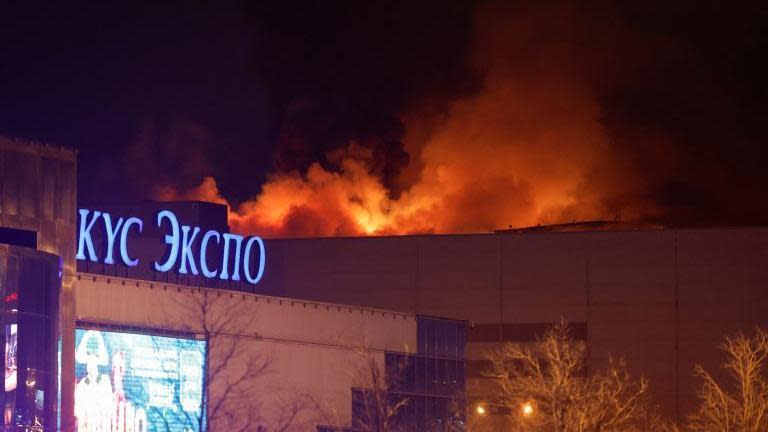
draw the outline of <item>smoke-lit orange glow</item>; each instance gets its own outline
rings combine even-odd
[[[230,210],[230,224],[234,232],[259,234],[266,237],[285,236],[325,236],[485,232],[501,228],[596,219],[639,219],[654,215],[655,207],[639,198],[644,188],[629,162],[618,156],[600,121],[601,107],[586,80],[577,72],[574,43],[545,33],[531,22],[546,20],[568,22],[568,10],[549,10],[540,17],[534,12],[512,15],[489,9],[479,12],[473,65],[485,73],[482,90],[473,96],[454,102],[441,117],[423,114],[418,110],[402,115],[407,129],[405,147],[411,158],[411,165],[402,172],[404,191],[396,198],[369,169],[373,164],[371,152],[354,142],[328,158],[337,166],[332,171],[314,163],[305,173],[273,173],[256,197]],[[157,193],[159,199],[196,199],[225,203],[213,178],[206,178],[198,188],[183,193],[167,188]],[[526,48],[526,44],[535,44],[536,50]]]

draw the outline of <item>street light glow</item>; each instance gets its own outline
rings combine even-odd
[[[482,405],[478,405],[476,408],[476,410],[477,414],[482,415],[484,415],[486,412],[485,408]]]
[[[527,402],[523,404],[522,403],[521,410],[523,416],[527,417],[531,416],[534,412],[534,408],[532,404],[533,403]]]

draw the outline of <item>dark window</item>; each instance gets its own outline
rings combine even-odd
[[[418,339],[417,354],[444,358],[457,359],[463,359],[465,348],[465,323],[461,321],[419,316],[417,323],[417,341]]]
[[[460,358],[458,351],[458,333],[459,325],[453,325],[451,326],[446,326],[446,357],[454,359]]]
[[[461,321],[423,317],[419,317],[417,325],[417,354],[385,353],[385,366],[389,388],[388,400],[391,408],[405,399],[405,405],[399,408],[392,422],[393,430],[407,432],[421,432],[427,430],[440,430],[461,431],[465,430],[465,403],[463,399],[465,391],[465,373],[464,354],[466,338],[465,323]],[[370,394],[363,389],[353,389],[353,427],[361,428],[373,421],[376,410],[371,404]],[[338,432],[332,429],[326,429],[321,432]]]
[[[447,323],[443,325],[438,324],[434,326],[435,334],[435,349],[434,354],[438,357],[446,357],[448,352],[447,339],[447,333],[449,328],[453,330],[454,324],[452,323]]]
[[[427,359],[423,357],[415,357],[415,373],[416,377],[415,381],[414,390],[417,393],[423,393],[427,391],[426,379],[427,379],[426,367]]]
[[[37,233],[34,231],[30,231],[10,228],[0,227],[0,243],[16,246],[18,246],[36,249],[37,247]]]

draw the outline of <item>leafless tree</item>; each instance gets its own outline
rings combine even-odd
[[[281,432],[292,430],[300,414],[309,408],[308,398],[300,394],[294,394],[274,404],[280,412],[270,413],[269,418],[272,424],[266,425],[262,395],[266,394],[262,382],[265,377],[273,372],[270,358],[246,346],[261,337],[253,331],[256,315],[253,305],[248,303],[240,294],[211,290],[199,289],[181,297],[177,303],[188,328],[193,331],[201,332],[208,342],[203,396],[205,412],[195,420],[202,430],[218,431],[241,432]],[[270,398],[277,399],[282,395],[272,394]]]
[[[633,380],[627,370],[623,360],[611,361],[605,370],[591,370],[587,373],[587,353],[585,344],[572,338],[564,320],[550,329],[535,343],[528,346],[509,343],[487,355],[492,367],[487,374],[498,386],[500,393],[499,402],[510,415],[506,418],[510,430],[570,432],[624,432],[647,429],[646,413],[648,384],[645,379]]]
[[[360,386],[353,389],[353,404],[359,408],[354,410],[352,419],[341,418],[338,412],[332,409],[323,409],[321,401],[316,401],[317,408],[323,412],[327,424],[331,425],[331,429],[340,432],[350,430],[362,432],[391,432],[398,431],[395,424],[397,417],[409,402],[408,397],[398,397],[396,390],[401,383],[405,365],[399,364],[389,370],[385,370],[380,363],[380,352],[368,348],[367,344],[361,344],[355,349],[354,360],[350,364],[358,365],[349,369],[351,381],[356,383]]]
[[[768,362],[768,333],[761,329],[757,328],[753,337],[748,337],[741,333],[734,337],[727,337],[720,347],[726,354],[726,360],[723,366],[732,383],[725,384],[718,381],[700,365],[695,366],[695,374],[703,381],[698,393],[700,404],[697,411],[690,417],[689,427],[691,431],[724,432],[761,432],[768,431]]]
[[[366,387],[358,390],[363,408],[362,419],[353,426],[365,432],[389,432],[394,430],[396,417],[400,411],[408,402],[408,398],[396,398],[392,391],[400,380],[402,369],[385,371],[381,368],[375,356],[368,350],[362,349],[358,352],[363,361],[363,366],[360,372]]]

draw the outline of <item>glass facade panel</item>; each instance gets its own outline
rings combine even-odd
[[[465,379],[465,369],[464,354],[465,343],[464,322],[443,319],[419,317],[417,327],[418,352],[414,354],[398,353],[390,352],[385,354],[385,368],[389,385],[387,397],[389,408],[399,407],[390,422],[391,430],[399,432],[448,431],[464,431],[466,422]],[[369,430],[368,425],[375,424],[379,410],[375,406],[372,395],[364,389],[352,389],[353,430]],[[397,405],[402,401],[406,401],[404,405]],[[337,429],[317,429],[329,431]]]
[[[434,326],[435,332],[435,351],[434,353],[437,357],[444,358],[448,355],[448,350],[447,335],[448,331],[455,331],[454,325],[450,324],[446,324],[442,325],[437,324]]]
[[[418,317],[417,337],[419,350],[416,354],[390,353],[385,354],[385,362],[390,388],[390,403],[393,407],[399,401],[404,400],[408,402],[396,412],[392,427],[397,431],[463,431],[465,427],[465,403],[463,399],[465,390],[464,337],[464,322],[434,318]],[[355,410],[361,413],[357,414],[358,422],[364,410],[364,397],[357,395]],[[398,377],[390,376],[399,373]]]
[[[458,326],[446,326],[446,358],[458,358],[457,348],[458,350]]]
[[[0,331],[4,353],[0,358],[3,370],[1,400],[2,413],[1,424],[7,428],[25,427],[30,430],[55,427],[56,400],[58,393],[58,353],[57,349],[58,331],[58,298],[61,285],[60,272],[60,261],[57,257],[30,249],[16,249],[0,246]]]

